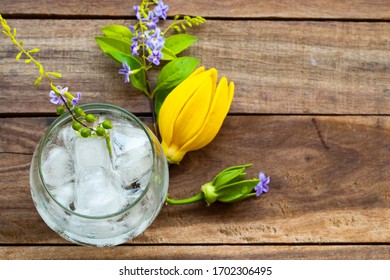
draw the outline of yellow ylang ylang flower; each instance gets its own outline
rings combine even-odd
[[[218,72],[213,68],[206,71],[204,67],[201,67],[196,70],[169,94],[162,105],[159,114],[158,123],[162,141],[162,147],[167,157],[168,162],[178,164],[187,152],[199,149],[210,143],[214,138],[218,132],[229,110],[234,94],[234,82],[228,83],[226,78],[222,77],[217,86]]]

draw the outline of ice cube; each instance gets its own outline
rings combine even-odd
[[[128,151],[127,153],[124,153],[119,156],[116,156],[115,160],[114,161],[114,169],[118,169],[131,168],[135,167],[140,166],[143,168],[148,167],[146,168],[150,168],[151,164],[151,150],[147,147],[144,145],[136,149]]]
[[[78,170],[84,167],[96,166],[100,166],[110,170],[111,167],[111,161],[108,149],[106,143],[106,139],[102,137],[89,138],[85,138],[77,137],[74,147],[75,153],[75,161],[76,169]]]
[[[150,155],[151,151],[151,146],[148,138],[144,131],[139,128],[132,127],[128,126],[123,126],[113,131],[111,137],[112,145],[114,153],[113,165],[115,169],[121,169],[129,167],[133,167]]]
[[[127,192],[129,194],[135,193],[135,190],[146,187],[145,181],[148,182],[149,178],[147,174],[150,173],[152,162],[152,158],[151,147],[149,139],[143,130],[139,128],[128,126],[122,126],[116,126],[112,133],[111,138],[114,153],[113,160],[113,168],[118,171],[122,179],[122,183],[123,187]]]
[[[64,184],[60,186],[52,187],[49,188],[50,192],[57,201],[65,207],[69,209],[74,210],[74,182],[69,182],[71,183]]]
[[[133,155],[129,153],[118,158],[116,162],[117,170],[120,175],[122,179],[122,184],[125,189],[129,189],[129,186],[132,186],[138,184],[140,188],[144,188],[149,180],[150,176],[151,169],[152,163],[151,155],[150,154],[140,159],[134,160]]]
[[[52,187],[59,187],[72,181],[74,177],[74,165],[73,160],[69,152],[65,148],[52,144],[46,147],[43,153],[42,160],[42,172],[44,180],[46,184]]]
[[[130,126],[119,125],[119,126],[114,128],[111,134],[111,141],[114,154],[118,157],[131,151],[139,149],[145,149],[148,145],[150,146],[148,137],[142,129]]]
[[[67,127],[63,127],[59,132],[55,141],[56,144],[65,148],[70,152],[72,153],[73,152],[74,142],[78,137],[77,137],[76,133],[71,126],[65,126]]]
[[[111,214],[118,212],[126,206],[126,200],[124,192],[121,186],[121,182],[120,177],[111,170],[108,170],[100,166],[90,166],[79,169],[76,175],[75,198],[75,211],[78,213],[91,216],[99,216]]]

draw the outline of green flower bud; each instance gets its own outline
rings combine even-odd
[[[104,128],[102,127],[98,127],[96,130],[96,134],[99,136],[105,136],[106,134],[106,132]]]
[[[82,109],[79,107],[75,107],[74,109],[74,113],[78,116],[84,116],[85,114],[83,110],[84,109]]]
[[[167,197],[166,202],[170,204],[177,204],[175,205],[192,203],[198,201],[205,201],[208,206],[217,201],[225,203],[230,203],[237,202],[256,195],[255,186],[259,185],[260,179],[254,179],[244,180],[247,174],[245,170],[252,165],[248,164],[244,165],[232,166],[219,173],[212,181],[205,184],[201,187],[201,193],[195,196],[185,199],[177,200]]]
[[[217,201],[218,197],[218,196],[215,191],[215,186],[212,185],[212,182],[209,182],[205,184],[201,187],[201,190],[204,196],[205,202],[206,200],[207,205],[209,205]]]
[[[62,106],[58,106],[56,110],[57,115],[62,115],[65,111],[65,110]]]
[[[76,131],[80,131],[82,127],[82,126],[79,122],[75,121],[73,121],[72,126],[72,128]]]
[[[257,179],[243,180],[247,175],[245,172],[246,168],[250,167],[252,165],[241,165],[237,166],[233,166],[226,169],[219,173],[212,181],[205,184],[200,188],[204,196],[204,199],[208,206],[216,201],[227,203],[237,202],[256,195],[254,188],[259,182],[261,180]]]
[[[110,121],[108,120],[104,120],[102,124],[103,128],[108,129],[112,129],[112,125]]]
[[[89,123],[92,123],[96,121],[98,119],[92,114],[88,114],[85,116],[85,120]]]
[[[80,133],[82,137],[86,138],[91,136],[91,132],[90,129],[86,128],[82,128],[84,129],[81,129]]]

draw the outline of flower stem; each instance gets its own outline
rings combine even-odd
[[[158,127],[157,119],[155,111],[155,100],[152,98],[150,98],[150,105],[152,113],[153,127],[155,135],[160,142],[161,139]]]
[[[163,33],[165,37],[165,35],[172,27],[173,29],[173,26],[183,23],[187,22],[185,21],[187,20],[182,19],[180,20],[175,21],[168,26],[162,33],[162,35]]]
[[[3,19],[0,13],[0,18],[3,30],[3,33],[8,37],[9,37],[12,42],[19,50],[20,51],[18,59],[20,58],[21,54],[23,54],[27,57],[26,62],[27,63],[33,62],[37,67],[39,70],[40,78],[39,76],[39,81],[43,76],[47,79],[50,84],[52,88],[56,87],[51,78],[48,72],[45,71],[41,63],[36,60],[31,54],[34,50],[30,51],[27,51],[22,45],[22,43],[17,41],[16,38],[16,28],[14,28],[14,32],[11,32],[11,29],[4,18]],[[64,97],[59,94],[58,96],[61,98],[64,103],[66,108],[69,112],[74,120],[76,120]],[[74,97],[67,93],[70,99]],[[36,52],[40,51],[37,48],[35,52]]]
[[[203,193],[200,193],[192,197],[180,200],[172,199],[167,196],[166,201],[167,204],[175,205],[179,205],[188,204],[204,200],[204,196]]]
[[[110,138],[107,134],[105,137],[106,142],[106,146],[108,150],[110,157],[112,156],[112,149],[111,145]]]

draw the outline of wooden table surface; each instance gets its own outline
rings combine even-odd
[[[195,195],[201,186],[228,165],[254,163],[248,174],[255,178],[260,170],[271,176],[270,192],[260,197],[236,204],[205,206],[201,203],[182,206],[165,206],[153,224],[139,237],[118,247],[96,249],[74,245],[57,236],[41,219],[34,207],[29,190],[29,168],[32,154],[39,140],[54,117],[54,107],[48,103],[48,84],[43,82],[37,89],[32,86],[37,75],[35,67],[13,60],[18,51],[2,36],[0,43],[0,259],[390,259],[390,1],[332,0],[205,1],[165,0],[170,5],[169,20],[176,14],[202,15],[208,23],[189,31],[200,39],[186,54],[200,58],[204,66],[218,68],[220,76],[225,76],[236,83],[235,97],[229,114],[215,140],[204,149],[187,154],[180,166],[171,166],[169,193],[177,199]],[[103,26],[114,23],[128,25],[135,21],[131,8],[139,1],[83,1],[1,0],[0,12],[10,25],[16,27],[27,48],[37,47],[42,50],[37,56],[49,71],[57,71],[63,74],[62,84],[74,91],[83,91],[83,102],[98,101],[109,102],[123,107],[150,123],[150,110],[147,98],[127,84],[122,84],[123,77],[117,74],[120,66],[103,54],[94,40]]]

